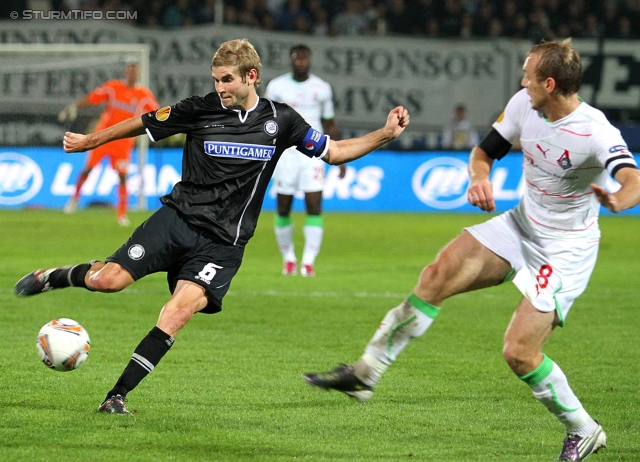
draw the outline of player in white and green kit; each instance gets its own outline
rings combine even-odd
[[[531,49],[523,67],[522,90],[512,97],[505,110],[479,145],[472,150],[469,163],[470,185],[468,191],[468,202],[489,213],[496,209],[489,177],[494,161],[502,158],[517,140],[522,144],[526,188],[523,199],[517,207],[486,222],[466,229],[443,249],[433,263],[424,268],[413,293],[399,306],[389,311],[359,361],[352,366],[339,366],[330,372],[305,374],[306,382],[321,388],[339,390],[362,401],[368,399],[381,376],[412,338],[423,335],[439,312],[442,302],[453,295],[493,286],[511,278],[523,294],[505,334],[503,356],[513,372],[530,387],[535,397],[564,424],[567,434],[558,460],[573,461],[583,460],[607,444],[603,427],[588,414],[572,390],[561,368],[541,351],[555,326],[563,326],[572,303],[585,289],[596,261],[599,240],[598,215],[601,204],[614,213],[640,204],[640,172],[622,137],[601,112],[578,98],[582,67],[580,57],[569,41],[539,44]],[[605,192],[604,185],[609,174],[622,186],[616,193]]]
[[[314,263],[320,249],[323,237],[322,204],[322,195],[325,179],[325,166],[323,162],[311,160],[294,148],[284,152],[274,174],[275,190],[277,194],[277,213],[275,221],[275,230],[276,240],[283,259],[283,275],[294,275],[297,271],[297,260],[294,247],[293,234],[294,227],[290,215],[294,196],[297,191],[304,191],[307,216],[304,231],[305,242],[300,269],[300,274],[304,276],[315,276]],[[290,48],[290,56],[292,71],[275,78],[266,86],[265,97],[272,100],[285,103],[294,108],[313,128],[335,140],[339,140],[339,130],[334,120],[334,106],[331,86],[320,78],[310,73],[311,51],[308,46],[300,44]],[[344,177],[346,170],[342,164],[340,170],[340,178]]]

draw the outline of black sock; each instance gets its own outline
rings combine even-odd
[[[115,386],[108,392],[106,400],[114,395],[119,394],[125,397],[129,391],[133,390],[155,367],[172,346],[175,339],[157,327],[154,327],[140,343],[135,350],[132,358],[127,365]]]
[[[84,279],[92,264],[88,263],[86,264],[80,264],[70,267],[59,268],[53,271],[49,276],[49,282],[52,288],[64,288],[69,286],[87,288]]]

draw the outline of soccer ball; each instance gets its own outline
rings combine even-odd
[[[38,334],[36,341],[36,345],[39,357],[45,365],[54,370],[64,372],[76,369],[84,363],[88,356],[90,349],[90,339],[88,333],[80,324],[73,320],[68,318],[60,318],[51,321],[42,327]]]

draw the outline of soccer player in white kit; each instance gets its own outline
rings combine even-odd
[[[274,226],[277,244],[283,259],[283,275],[295,275],[297,271],[297,260],[294,247],[293,235],[294,227],[290,216],[294,195],[298,191],[304,191],[307,218],[303,229],[305,240],[300,269],[301,276],[315,276],[314,264],[322,243],[323,236],[322,203],[322,195],[325,179],[325,166],[323,162],[308,158],[293,147],[284,152],[276,168],[274,175],[275,190],[277,194],[277,213]],[[292,71],[273,79],[266,87],[265,98],[285,103],[292,107],[315,129],[335,140],[339,139],[339,129],[334,120],[334,106],[331,86],[320,78],[310,73],[311,51],[307,45],[299,44],[290,48],[290,56]],[[340,165],[340,179],[347,173],[344,165]]]
[[[582,68],[580,57],[568,40],[535,45],[529,52],[523,67],[522,90],[514,95],[490,131],[470,155],[468,201],[488,213],[496,209],[489,177],[494,161],[503,157],[517,140],[521,141],[526,185],[523,199],[517,207],[486,222],[466,229],[440,252],[435,261],[423,269],[413,293],[401,304],[387,313],[360,360],[351,366],[342,365],[328,372],[306,374],[305,379],[313,386],[341,391],[362,401],[370,398],[380,377],[412,338],[423,335],[439,312],[442,302],[453,295],[493,286],[512,279],[523,295],[504,336],[503,356],[512,371],[531,388],[533,395],[565,425],[566,435],[559,460],[580,461],[607,445],[603,427],[589,415],[572,390],[561,368],[541,351],[555,326],[563,326],[572,303],[585,289],[596,261],[599,239],[598,216],[600,204],[615,213],[640,204],[640,172],[622,137],[600,111],[590,106],[578,97]],[[616,193],[609,193],[603,188],[608,174],[622,185]]]

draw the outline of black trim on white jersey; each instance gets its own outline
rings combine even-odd
[[[611,172],[611,176],[615,176],[615,175],[620,169],[625,168],[631,168],[635,169],[639,168],[635,165],[633,164],[624,163],[617,165],[613,168]]]
[[[633,159],[633,157],[631,155],[627,154],[620,154],[622,155],[615,156],[610,158],[606,161],[605,168],[607,168],[611,162],[622,159]]]
[[[605,164],[605,168],[609,169],[610,165],[615,162],[615,165],[610,169],[610,174],[613,178],[620,169],[625,167],[637,169],[635,162],[635,160],[631,154],[626,154],[621,154],[608,158]]]
[[[503,137],[493,126],[487,134],[477,146],[483,149],[490,158],[496,160],[500,160],[508,153],[512,146],[512,144]]]

